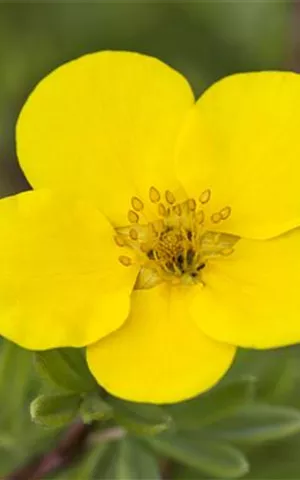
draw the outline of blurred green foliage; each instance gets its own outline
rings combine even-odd
[[[294,347],[264,352],[240,351],[234,366],[225,378],[212,390],[194,399],[174,405],[160,406],[133,403],[119,400],[100,390],[98,386],[89,382],[89,374],[81,351],[70,349],[55,350],[56,363],[43,362],[52,352],[39,353],[34,363],[31,359],[33,354],[3,340],[0,352],[0,387],[2,402],[0,418],[0,475],[7,474],[36,454],[54,448],[61,436],[63,427],[80,417],[89,422],[93,421],[94,428],[89,437],[86,450],[70,467],[50,477],[60,479],[161,479],[161,472],[167,469],[168,478],[183,479],[231,479],[235,478],[262,479],[295,479],[300,477],[300,464],[298,451],[300,446],[300,378],[298,369],[300,348]],[[77,382],[64,383],[63,379],[75,377],[79,366],[83,380],[81,391]],[[32,364],[41,363],[46,365],[38,378]],[[36,423],[30,421],[29,408],[30,401],[32,416]]]
[[[63,427],[71,418],[80,416],[86,421],[97,421],[97,428],[90,438],[87,451],[68,470],[57,473],[56,479],[157,479],[161,477],[184,480],[205,478],[288,479],[300,478],[300,392],[299,347],[266,352],[242,351],[225,379],[212,391],[191,401],[167,407],[136,406],[107,397],[101,399],[91,378],[86,374],[82,377],[77,373],[86,369],[82,357],[73,357],[70,351],[37,356],[34,367],[31,354],[3,340],[0,347],[0,475],[4,476],[34,456],[56,445]],[[0,196],[29,188],[16,162],[14,142],[14,126],[21,106],[34,85],[51,70],[62,63],[85,53],[105,49],[132,50],[156,56],[181,71],[190,81],[197,95],[218,78],[239,71],[288,68],[292,46],[288,43],[292,3],[263,1],[213,2],[119,2],[83,3],[62,2],[48,3],[0,3]],[[55,424],[56,429],[46,429],[30,420],[29,404],[41,394],[30,409],[39,424]],[[50,380],[45,389],[36,372]],[[109,439],[105,437],[107,431],[114,433]]]

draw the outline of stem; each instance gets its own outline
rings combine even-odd
[[[83,422],[79,421],[70,426],[57,447],[36,458],[31,459],[27,464],[13,472],[1,480],[39,480],[47,475],[52,474],[58,470],[66,467],[81,453],[86,443],[87,438],[91,431],[92,426],[83,424]]]

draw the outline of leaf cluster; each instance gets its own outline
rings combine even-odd
[[[31,403],[31,414],[34,421],[43,426],[58,428],[68,425],[79,418],[84,422],[93,425],[83,456],[69,471],[70,479],[77,475],[82,478],[133,479],[148,479],[161,478],[165,468],[168,475],[189,475],[193,478],[228,479],[247,477],[252,478],[251,461],[267,447],[296,438],[296,443],[300,437],[300,412],[297,404],[289,405],[284,404],[295,387],[295,378],[291,379],[290,374],[294,375],[297,349],[285,349],[263,355],[266,359],[272,357],[270,364],[266,362],[263,371],[252,365],[252,373],[240,373],[248,363],[247,356],[261,357],[259,353],[244,352],[234,368],[221,384],[208,392],[192,400],[172,405],[158,406],[124,401],[111,396],[96,384],[87,367],[83,353],[77,349],[60,349],[35,354],[35,361],[38,371],[46,381],[43,392]],[[274,364],[274,353],[280,362]]]

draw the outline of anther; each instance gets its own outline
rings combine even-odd
[[[176,213],[177,216],[181,216],[182,214],[182,208],[180,204],[176,204],[173,208],[175,213]]]
[[[228,218],[230,216],[231,212],[231,208],[228,206],[224,207],[220,212],[221,218],[224,220]]]
[[[120,263],[125,266],[129,266],[132,265],[132,259],[130,257],[126,256],[120,256],[119,259]]]
[[[188,199],[187,204],[188,208],[191,212],[196,210],[196,201],[192,198],[190,199]]]
[[[202,264],[198,265],[196,269],[198,272],[204,268],[205,268],[205,263],[200,263]]]
[[[153,249],[150,249],[147,253],[147,255],[150,260],[154,260],[155,258],[154,252]]]
[[[165,266],[168,272],[169,271],[173,273],[175,272],[175,269],[173,263],[171,261],[167,261],[165,265]]]
[[[137,240],[138,238],[138,232],[134,229],[130,229],[129,234],[130,238],[133,240]]]
[[[166,208],[161,202],[158,206],[158,213],[159,215],[164,217],[165,215],[166,217],[167,212]]]
[[[125,246],[125,242],[123,238],[119,236],[115,236],[114,239],[116,244],[120,247],[121,247]]]
[[[221,215],[218,211],[216,214],[215,212],[212,216],[211,214],[211,221],[214,223],[219,223],[222,219]]]
[[[130,223],[138,223],[139,219],[139,218],[138,214],[134,211],[133,210],[129,210],[128,215],[128,219]]]
[[[181,269],[184,263],[184,258],[182,254],[180,253],[177,258],[177,264],[179,267]]]
[[[220,255],[227,256],[231,255],[234,251],[235,250],[231,247],[226,248],[222,249],[220,253],[222,254]]]
[[[207,203],[210,199],[211,195],[211,191],[212,190],[208,189],[204,191],[203,191],[199,198],[199,201],[203,204]]]
[[[144,205],[142,201],[137,197],[132,197],[131,202],[132,208],[137,211],[142,211],[144,207]]]
[[[188,249],[186,257],[187,261],[187,264],[190,265],[192,264],[194,256],[195,256],[195,253],[193,249]]]
[[[191,241],[193,237],[193,232],[191,230],[187,230],[186,233],[188,240]]]
[[[158,203],[159,202],[161,197],[159,192],[155,187],[151,186],[149,190],[149,195],[150,201],[154,203]]]
[[[147,253],[149,248],[147,245],[148,244],[142,243],[140,245],[140,249],[143,253]]]
[[[168,189],[165,193],[165,197],[167,202],[172,205],[173,204],[174,204],[176,200],[174,194],[170,191]]]

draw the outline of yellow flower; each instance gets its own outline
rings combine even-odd
[[[89,367],[100,384],[114,395],[135,401],[165,403],[183,400],[206,390],[216,383],[230,366],[237,346],[266,348],[295,343],[300,340],[300,229],[300,144],[299,140],[300,106],[300,80],[297,74],[277,72],[239,74],[223,79],[208,89],[196,103],[188,83],[180,74],[154,58],[127,52],[104,52],[88,55],[62,66],[40,82],[24,106],[17,125],[17,150],[21,166],[34,189],[0,201],[0,333],[24,347],[35,350],[67,346],[86,347]]]

